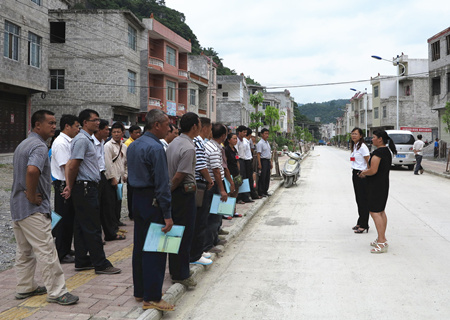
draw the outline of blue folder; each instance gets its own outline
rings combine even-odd
[[[54,228],[61,219],[62,217],[58,214],[56,212],[52,211],[51,216],[51,228],[54,229]]]

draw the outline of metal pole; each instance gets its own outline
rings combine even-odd
[[[400,77],[399,62],[397,57],[397,90],[396,107],[397,114],[396,119],[396,130],[399,130],[399,75]]]
[[[365,124],[366,138],[368,135],[368,130],[367,132],[368,127],[367,122],[368,103],[367,88],[365,88]]]
[[[209,77],[210,79],[208,87],[209,91],[209,100],[210,104],[209,113],[209,117],[211,120],[212,116],[213,109],[212,92],[212,85],[214,84],[213,81],[214,77],[213,76],[213,64],[212,66],[213,60],[213,56],[210,56],[210,71],[209,73],[210,77]]]

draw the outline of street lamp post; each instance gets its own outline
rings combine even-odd
[[[378,56],[372,55],[371,57],[378,60],[383,60],[388,62],[393,63],[394,66],[397,66],[397,81],[396,80],[397,85],[397,89],[396,108],[397,113],[396,120],[396,129],[399,130],[399,82],[399,77],[404,75],[406,68],[402,63],[400,63],[400,57],[398,56],[391,61],[391,60],[384,59]],[[403,67],[403,71],[400,75],[400,70],[398,67],[400,65]]]
[[[368,136],[368,133],[367,128],[368,130],[367,123],[367,111],[368,109],[367,104],[368,106],[367,88],[365,88],[364,104],[365,116],[365,135]],[[358,92],[361,92],[353,88],[350,88],[350,90]]]

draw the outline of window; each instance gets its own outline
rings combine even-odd
[[[128,47],[134,50],[138,49],[137,48],[137,31],[132,26],[128,25]]]
[[[28,42],[28,64],[35,67],[39,68],[40,67],[41,57],[41,46],[42,38],[30,32],[29,31]]]
[[[351,111],[354,111],[355,107],[354,109],[354,102],[352,102],[351,105]]]
[[[224,97],[228,97],[228,92],[223,92],[222,96]]]
[[[218,84],[218,89],[222,89],[222,84]]]
[[[411,94],[411,89],[410,85],[407,85],[405,89],[405,94],[406,96],[410,96]]]
[[[379,117],[379,108],[377,107],[378,108],[374,108],[374,119],[378,119]]]
[[[136,92],[136,73],[132,71],[128,70],[128,92],[131,93],[135,94]]]
[[[440,86],[440,77],[436,77],[432,79],[432,95],[440,95],[441,91]]]
[[[64,22],[50,22],[50,43],[65,43],[66,29],[66,23]]]
[[[196,90],[194,89],[190,89],[190,105],[194,105],[195,107],[196,103]]]
[[[378,86],[374,86],[374,98],[378,97],[379,95],[379,87]]]
[[[4,45],[4,56],[11,59],[18,61],[19,53],[19,40],[20,30],[19,26],[16,25],[5,21]]]
[[[166,62],[167,63],[173,66],[176,66],[176,50],[171,47],[167,46],[166,45],[167,49],[167,53]]]
[[[382,117],[385,118],[387,117],[387,108],[388,107],[384,106],[382,108]]]
[[[270,102],[263,102],[262,105],[262,109],[266,110],[265,109],[268,107],[266,106],[270,106]]]
[[[447,51],[447,55],[450,55],[450,35],[447,35],[446,37]]]
[[[37,4],[37,5],[41,5],[41,0],[30,0],[33,2]]]
[[[363,124],[364,122],[365,115],[363,110],[362,112],[361,110],[360,117],[360,123]]]
[[[450,92],[450,73],[447,73],[447,92]]]
[[[50,72],[50,89],[53,90],[61,90],[65,89],[65,70],[57,69],[51,69]]]
[[[167,94],[166,99],[170,101],[176,101],[176,83],[168,80],[166,82],[167,90]]]
[[[439,40],[431,44],[432,54],[432,61],[434,61],[440,59],[440,42]]]

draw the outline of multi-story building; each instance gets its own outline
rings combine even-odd
[[[408,130],[423,134],[423,141],[431,141],[438,136],[438,114],[431,109],[429,101],[428,67],[428,63],[427,59],[409,59],[407,55],[403,55],[398,58],[399,63],[396,68],[400,68],[399,87],[399,113],[397,116],[397,90],[396,77],[377,76],[371,79],[373,98],[372,124],[370,131],[378,128],[389,129],[395,129],[398,116],[399,129]]]
[[[271,96],[272,95],[280,101],[280,105],[279,109],[280,113],[280,118],[279,123],[280,127],[280,131],[285,134],[294,133],[294,103],[295,103],[294,99],[290,94],[289,90],[285,89],[284,91],[278,92],[270,92]]]
[[[350,122],[353,127],[348,129],[350,130],[354,127],[358,127],[364,130],[367,128],[366,136],[370,136],[370,128],[372,125],[372,94],[368,94],[367,92],[357,92],[350,100],[351,108],[350,106],[349,118]]]
[[[179,117],[186,113],[188,102],[188,53],[191,52],[191,43],[180,36],[153,18],[153,13],[150,18],[142,20],[148,32],[148,38],[147,49],[143,54],[143,61],[147,62],[142,64],[142,74],[147,76],[148,89],[141,90],[142,116],[149,110],[157,108],[162,110],[168,114],[172,123],[176,123]]]
[[[48,20],[48,7],[65,9],[69,5],[64,1],[55,0],[49,3],[40,0],[28,1],[17,1],[7,0],[0,2],[0,25],[3,34],[0,38],[0,107],[0,154],[8,154],[13,152],[17,146],[27,135],[31,128],[30,122],[31,110],[31,98],[34,94],[40,98],[45,96],[47,90],[48,68],[47,61],[50,30]]]
[[[216,103],[216,92],[217,82],[216,75],[217,65],[208,57],[202,54],[198,56],[189,55],[188,59],[189,83],[188,85],[189,95],[187,111],[194,112],[202,116],[209,118],[214,122],[216,121],[216,112],[217,108]]]
[[[68,10],[49,10],[50,39],[48,61],[48,67],[45,83],[48,87],[48,91],[44,100],[36,96],[32,100],[32,110],[43,108],[51,110],[55,112],[57,119],[64,113],[78,114],[81,110],[87,108],[96,110],[102,118],[112,122],[119,121],[125,124],[133,124],[137,122],[137,116],[140,110],[140,51],[145,45],[145,39],[144,26],[134,14],[127,10],[85,10],[72,9]]]
[[[245,77],[242,73],[241,75],[235,75],[217,76],[217,121],[225,124],[234,128],[240,125],[248,126],[250,122],[250,113],[254,112],[254,108],[250,105],[248,88],[246,82]]]
[[[446,103],[450,101],[449,92],[450,94],[450,28],[448,28],[428,39],[428,48],[429,88],[430,92],[429,101],[432,110],[438,113],[439,118],[438,131],[438,137],[445,141],[450,142],[450,133],[444,129],[448,126],[442,121],[442,116],[445,110]]]

